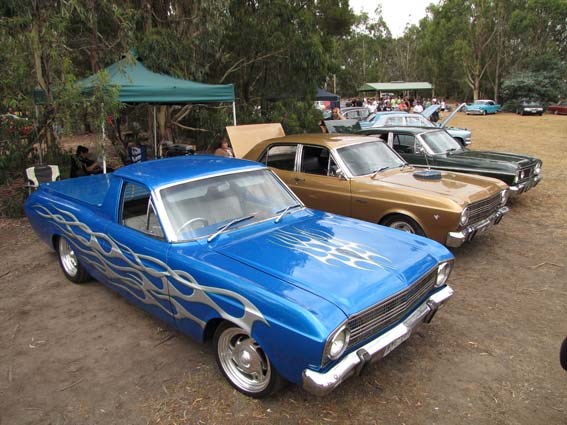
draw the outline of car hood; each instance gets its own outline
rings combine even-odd
[[[252,232],[239,239],[228,238],[212,248],[217,252],[325,299],[337,306],[348,316],[370,307],[407,288],[435,266],[440,261],[453,258],[448,249],[433,241],[381,226],[308,209],[308,214],[302,218],[287,216],[281,221],[290,223],[270,228],[266,231]]]
[[[448,165],[469,167],[476,168],[492,169],[511,173],[515,173],[518,169],[527,167],[535,164],[537,159],[529,156],[502,152],[481,151],[465,150],[465,151],[444,155],[443,156],[442,162]]]
[[[424,198],[437,198],[441,197],[450,199],[463,206],[469,203],[478,201],[495,194],[503,189],[495,180],[481,177],[473,175],[441,171],[442,178],[438,180],[426,179],[418,177],[414,174],[418,169],[414,169],[410,167],[403,171],[397,170],[389,170],[378,175],[374,179],[370,176],[358,177],[354,178],[359,182],[370,186],[388,185],[398,190],[412,191]]]

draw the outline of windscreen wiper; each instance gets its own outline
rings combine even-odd
[[[276,213],[279,214],[277,218],[275,219],[274,223],[277,223],[282,220],[281,219],[293,209],[295,208],[302,207],[302,205],[300,204],[294,204],[287,207],[282,210],[277,211]]]
[[[219,227],[218,230],[207,239],[207,243],[212,241],[220,234],[235,224],[245,221],[254,217],[256,215],[252,214],[250,215],[249,215],[237,218],[234,219],[224,225]]]
[[[378,169],[374,170],[372,175],[371,178],[374,179],[378,173],[385,170],[390,168],[389,166],[385,166]]]

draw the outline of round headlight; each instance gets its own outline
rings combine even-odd
[[[453,263],[451,262],[443,262],[445,263],[441,263],[438,267],[437,273],[437,277],[435,287],[439,287],[443,286],[446,282],[451,272]]]
[[[518,183],[518,182],[520,178],[520,171],[518,171],[515,176],[513,183],[514,184]]]
[[[501,206],[505,206],[509,198],[509,191],[506,189],[501,192],[501,200],[500,204]]]
[[[534,174],[536,175],[540,175],[541,171],[542,164],[540,163],[542,162],[538,162],[536,166],[535,165]]]
[[[343,354],[348,345],[350,337],[350,331],[346,327],[342,327],[333,335],[329,341],[328,346],[328,356],[331,360],[335,360]]]
[[[464,208],[461,214],[460,220],[460,224],[461,226],[465,226],[468,222],[469,218],[469,214],[468,207],[467,207],[465,208]]]

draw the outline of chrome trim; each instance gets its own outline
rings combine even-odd
[[[381,359],[387,355],[408,338],[414,330],[423,322],[428,323],[439,308],[453,295],[454,291],[447,286],[432,295],[415,309],[403,322],[356,350],[350,353],[334,366],[326,372],[319,372],[309,369],[304,369],[302,375],[302,384],[303,388],[313,394],[320,396],[326,395],[347,379],[356,374],[360,374],[364,367]]]
[[[499,223],[503,216],[509,212],[509,208],[505,206],[499,208],[496,212],[489,217],[479,222],[470,225],[458,232],[449,232],[445,244],[446,245],[453,248],[460,247],[463,243],[471,240],[480,232],[484,231],[491,226]]]
[[[480,172],[489,173],[493,175],[498,174],[516,176],[516,172],[510,173],[497,171],[497,170],[470,168],[455,167],[445,166],[434,165],[432,168],[445,171],[464,172],[467,174],[471,174],[476,175]],[[484,177],[498,178],[499,177],[483,176]],[[442,154],[435,154],[438,155],[444,155]],[[423,165],[420,167],[424,167]]]
[[[510,191],[510,197],[516,196],[522,193],[526,192],[532,188],[538,185],[543,178],[540,173],[540,175],[534,175],[528,180],[518,184],[509,187]]]

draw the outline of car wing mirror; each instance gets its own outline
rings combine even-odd
[[[347,179],[345,174],[342,170],[338,169],[337,169],[335,173],[335,176],[339,178],[339,180],[343,180],[346,181]]]
[[[415,150],[414,148],[415,154],[424,154],[424,148],[418,143],[415,144]]]

